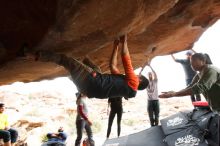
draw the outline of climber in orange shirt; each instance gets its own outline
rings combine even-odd
[[[148,85],[148,79],[141,75],[135,75],[131,62],[130,56],[127,44],[127,36],[125,35],[114,41],[113,50],[110,61],[110,66],[111,74],[103,74],[96,70],[93,64],[87,65],[73,58],[66,56],[62,54],[56,54],[52,52],[48,51],[37,51],[32,58],[30,57],[30,53],[26,53],[27,57],[40,61],[49,62],[53,62],[62,66],[66,68],[70,73],[72,77],[73,81],[77,87],[79,92],[82,93],[90,98],[94,97],[97,98],[102,98],[123,97],[128,98],[135,97],[137,90],[141,90],[145,89]],[[119,49],[121,49],[121,56],[125,73],[121,75],[117,67],[117,58]]]

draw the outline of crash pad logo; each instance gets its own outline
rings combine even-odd
[[[167,127],[170,127],[173,126],[171,127],[182,124],[183,120],[183,119],[179,117],[175,117],[174,119],[171,119],[167,121]]]
[[[178,138],[175,142],[175,146],[195,146],[199,145],[200,139],[192,136],[193,135],[187,135],[184,137]]]

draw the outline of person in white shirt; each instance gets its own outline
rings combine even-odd
[[[151,126],[157,126],[159,122],[159,112],[160,112],[158,96],[158,80],[157,75],[153,68],[150,65],[149,60],[144,66],[143,68],[142,66],[142,69],[140,73],[140,75],[146,65],[151,69],[151,72],[148,73],[148,77],[149,83],[148,87],[146,88],[148,97],[148,103],[147,108],[149,116]]]

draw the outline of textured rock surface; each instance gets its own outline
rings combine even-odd
[[[145,62],[148,57],[151,58],[158,55],[163,55],[183,50],[190,48],[193,44],[202,34],[206,29],[216,22],[220,15],[220,0],[154,0],[64,0],[33,0],[31,1],[27,0],[10,2],[6,0],[0,1],[0,15],[1,19],[0,28],[0,62],[1,66],[0,71],[0,85],[9,84],[18,81],[28,82],[60,76],[68,74],[63,68],[51,63],[31,62],[19,56],[19,50],[24,43],[27,43],[29,47],[35,50],[41,49],[50,50],[79,58],[81,58],[86,55],[90,57],[100,66],[103,71],[108,71],[108,63],[111,50],[111,44],[115,37],[128,33],[128,43],[133,62],[135,68],[139,67]]]

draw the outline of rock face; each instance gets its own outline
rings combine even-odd
[[[67,75],[68,74],[63,68],[51,63],[33,62],[25,60],[22,56],[20,51],[23,44],[27,44],[33,51],[38,50],[51,50],[60,53],[79,58],[83,58],[87,54],[95,63],[101,67],[102,71],[107,72],[109,59],[111,53],[112,41],[117,37],[126,33],[128,34],[128,43],[134,67],[135,68],[139,67],[149,58],[159,55],[163,55],[191,48],[193,44],[202,34],[205,30],[217,21],[220,16],[220,0],[168,0],[164,1],[146,0],[67,0],[31,0],[15,1],[11,2],[6,0],[0,1],[0,15],[1,19],[0,28],[0,62],[1,66],[0,71],[0,85],[10,84],[16,81],[20,81],[27,82]]]

